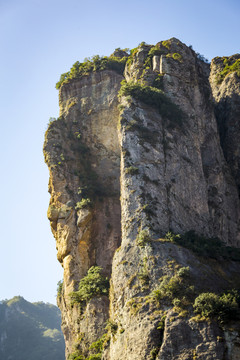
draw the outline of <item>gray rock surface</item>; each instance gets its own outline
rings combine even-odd
[[[221,71],[221,60],[213,60],[211,76],[209,65],[199,59],[195,52],[173,37],[154,46],[141,43],[128,57],[123,76],[112,70],[93,71],[86,75],[64,82],[60,89],[60,118],[50,124],[46,134],[44,149],[45,158],[50,171],[49,189],[51,197],[48,215],[56,241],[59,259],[64,269],[64,283],[62,293],[58,300],[63,319],[62,326],[66,344],[66,356],[72,355],[71,360],[82,354],[84,359],[95,352],[88,347],[107,332],[102,353],[98,358],[106,360],[142,360],[195,359],[238,360],[237,349],[239,342],[239,321],[234,322],[224,329],[216,320],[196,319],[191,303],[187,303],[184,310],[166,300],[156,302],[152,294],[159,287],[164,276],[174,278],[181,267],[189,267],[189,286],[194,286],[195,295],[206,291],[219,293],[239,286],[240,263],[232,260],[204,258],[181,246],[163,239],[168,231],[181,235],[191,230],[208,238],[217,237],[228,246],[240,247],[239,204],[238,110],[239,79],[235,73],[228,75],[218,90],[213,78]],[[109,299],[105,296],[93,298],[83,307],[71,301],[71,293],[77,290],[79,282],[93,265],[101,266],[111,283]],[[215,110],[220,124],[219,103],[226,98],[221,106],[231,101],[225,112],[224,126],[228,127],[227,135],[220,139]],[[124,77],[129,87],[140,86],[145,95],[119,92]],[[123,58],[127,53],[118,49],[112,56]],[[156,103],[161,95],[161,107]],[[141,234],[146,241],[140,243]],[[90,203],[82,205],[89,198]]]

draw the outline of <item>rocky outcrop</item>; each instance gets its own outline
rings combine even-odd
[[[65,335],[67,353],[73,352],[73,345],[79,337],[79,332],[89,334],[90,343],[101,332],[95,325],[95,320],[91,315],[81,330],[79,324],[79,310],[77,305],[71,305],[71,300],[69,296],[77,287],[79,281],[93,264],[97,264],[103,268],[106,275],[110,276],[113,254],[120,244],[121,240],[120,215],[120,181],[120,151],[117,134],[118,112],[117,108],[118,104],[117,97],[122,77],[115,73],[106,71],[93,74],[71,84],[67,84],[61,88],[60,95],[61,110],[59,119],[52,122],[48,128],[44,150],[50,173],[49,190],[51,194],[51,198],[48,215],[56,242],[58,259],[64,268],[64,295],[58,300],[63,316],[62,328]],[[90,313],[104,313],[98,319],[98,326],[101,330],[101,321],[103,325],[108,317],[108,299],[93,302],[89,309]],[[90,207],[76,207],[84,199],[90,199],[95,203]]]
[[[214,59],[211,64],[211,72],[210,81],[215,102],[216,112],[216,116],[219,128],[221,143],[225,157],[231,169],[231,170],[239,189],[240,189],[240,150],[239,146],[240,138],[240,126],[239,122],[240,114],[240,80],[237,71],[231,71],[231,68],[233,68],[234,64],[239,64],[240,60],[240,53],[232,56],[220,58],[218,57]],[[218,76],[223,73],[222,77]]]
[[[213,292],[219,296],[222,292],[239,286],[238,273],[240,269],[238,254],[232,247],[239,247],[240,241],[237,157],[237,134],[229,130],[234,138],[228,152],[229,137],[220,140],[215,114],[220,120],[215,88],[211,89],[208,78],[210,73],[209,65],[200,59],[193,50],[174,38],[152,46],[142,43],[128,54],[118,49],[108,58],[94,58],[92,63],[74,65],[70,73],[64,75],[60,88],[60,118],[49,123],[44,146],[45,158],[50,171],[49,190],[51,194],[48,216],[57,246],[58,258],[64,269],[63,286],[58,298],[58,303],[62,312],[62,327],[66,343],[66,356],[70,359],[99,359],[112,360],[123,359],[237,359],[238,335],[239,327],[238,322],[231,322],[231,327],[219,324],[216,313],[210,320],[206,318],[196,319],[193,306],[194,300],[200,293]],[[109,296],[93,296],[86,301],[79,297],[78,286],[90,267],[96,265],[101,267],[103,276],[109,276],[111,285]],[[231,116],[237,121],[237,96],[239,88],[238,78],[234,72],[230,75],[236,80],[230,91],[235,102],[230,112],[226,110],[225,119],[226,127]],[[213,67],[210,79],[214,78],[220,69]],[[197,249],[183,243],[190,238],[190,244],[197,243]],[[118,70],[126,62],[124,73]],[[201,249],[201,241],[205,241],[205,248]],[[212,251],[207,244],[215,244]],[[165,288],[165,297],[160,291]],[[181,238],[172,234],[183,234]],[[186,280],[182,274],[187,271]]]

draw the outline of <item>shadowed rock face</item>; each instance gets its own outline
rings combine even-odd
[[[150,295],[159,285],[163,276],[173,277],[180,267],[189,267],[191,283],[195,288],[195,298],[200,292],[213,291],[217,293],[238,286],[239,262],[230,260],[203,258],[176,244],[158,240],[169,231],[182,234],[191,230],[208,238],[217,237],[229,246],[239,247],[239,199],[238,192],[239,178],[238,141],[239,79],[235,73],[228,75],[220,86],[215,84],[214,78],[220,70],[218,60],[213,60],[209,84],[210,66],[199,59],[193,51],[177,39],[173,38],[153,46],[142,44],[132,52],[127,61],[122,76],[113,70],[96,71],[63,83],[60,89],[60,118],[51,123],[46,133],[44,152],[50,174],[49,189],[51,196],[48,215],[57,246],[58,258],[64,269],[64,284],[58,303],[62,313],[62,326],[66,343],[66,356],[73,359],[82,354],[83,358],[98,352],[104,360],[132,359],[238,359],[236,354],[238,324],[232,324],[232,332],[219,326],[215,320],[197,322],[193,320],[193,308],[189,302],[183,315],[170,301],[155,303]],[[71,301],[71,293],[77,290],[79,282],[93,265],[101,266],[103,274],[111,278],[110,296],[93,297],[86,305]],[[103,349],[89,349],[90,345],[104,334],[106,323],[109,318],[107,339]],[[147,234],[147,241],[139,245],[140,234]],[[112,55],[120,58],[127,55],[119,50]],[[120,90],[121,82],[125,77],[127,82]],[[224,107],[224,120],[220,117]]]
[[[229,73],[221,82],[217,82],[217,74],[222,71],[225,67],[224,61],[228,60],[230,64],[240,60],[240,55],[237,54],[230,57],[216,58],[212,60],[210,82],[215,102],[216,116],[219,129],[221,143],[225,157],[231,169],[234,178],[238,186],[238,191],[240,188],[240,149],[239,145],[240,139],[240,80],[236,72]]]

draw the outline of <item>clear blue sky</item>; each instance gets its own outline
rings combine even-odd
[[[240,51],[239,34],[240,0],[204,0],[200,1],[186,0],[179,1],[145,0],[112,1],[104,0],[0,0],[0,44],[1,54],[0,58],[1,76],[0,85],[1,153],[1,201],[0,212],[1,228],[0,251],[1,258],[0,265],[0,299],[10,298],[16,295],[22,295],[29,301],[42,301],[55,303],[56,284],[62,277],[62,270],[56,259],[55,244],[46,215],[49,198],[47,190],[48,178],[48,171],[43,159],[42,150],[44,135],[49,117],[58,117],[58,93],[55,87],[61,73],[68,71],[74,62],[96,54],[103,55],[110,55],[116,47],[133,48],[143,41],[152,44],[175,36],[210,60],[216,56],[230,55]]]

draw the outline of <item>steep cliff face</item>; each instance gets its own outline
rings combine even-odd
[[[225,157],[226,158],[239,189],[240,187],[240,149],[239,145],[240,139],[240,126],[239,122],[240,114],[240,77],[239,79],[240,72],[240,55],[237,54],[229,57],[217,58],[213,59],[211,66],[211,72],[210,81],[215,102],[216,110],[216,115],[219,128],[221,142]]]
[[[232,321],[237,312],[237,295],[221,295],[223,291],[239,287],[240,258],[238,249],[240,242],[238,185],[240,181],[237,140],[239,133],[232,131],[231,122],[233,118],[236,130],[239,107],[239,78],[235,71],[226,77],[234,80],[231,91],[223,81],[218,91],[215,79],[222,70],[215,65],[219,60],[213,60],[211,78],[212,91],[209,82],[210,67],[189,48],[174,38],[151,46],[143,43],[129,54],[118,49],[111,57],[73,66],[71,73],[65,74],[60,85],[60,118],[49,123],[44,146],[45,158],[50,171],[49,189],[51,196],[48,215],[57,246],[58,258],[64,269],[64,282],[58,301],[62,314],[62,326],[66,343],[66,356],[70,359],[103,359],[107,360],[128,359],[238,359],[239,321]],[[221,322],[217,314],[194,317],[194,311],[199,294],[211,292],[222,305],[225,296],[229,297],[230,315]],[[102,275],[111,278],[109,297],[100,287],[87,300],[78,286],[80,280],[88,281],[87,270],[96,265],[102,267]],[[234,99],[224,112],[224,127],[228,128],[227,135],[220,132],[221,146],[215,111],[219,125],[223,123],[219,104],[225,95]],[[229,145],[229,136],[234,138]]]

